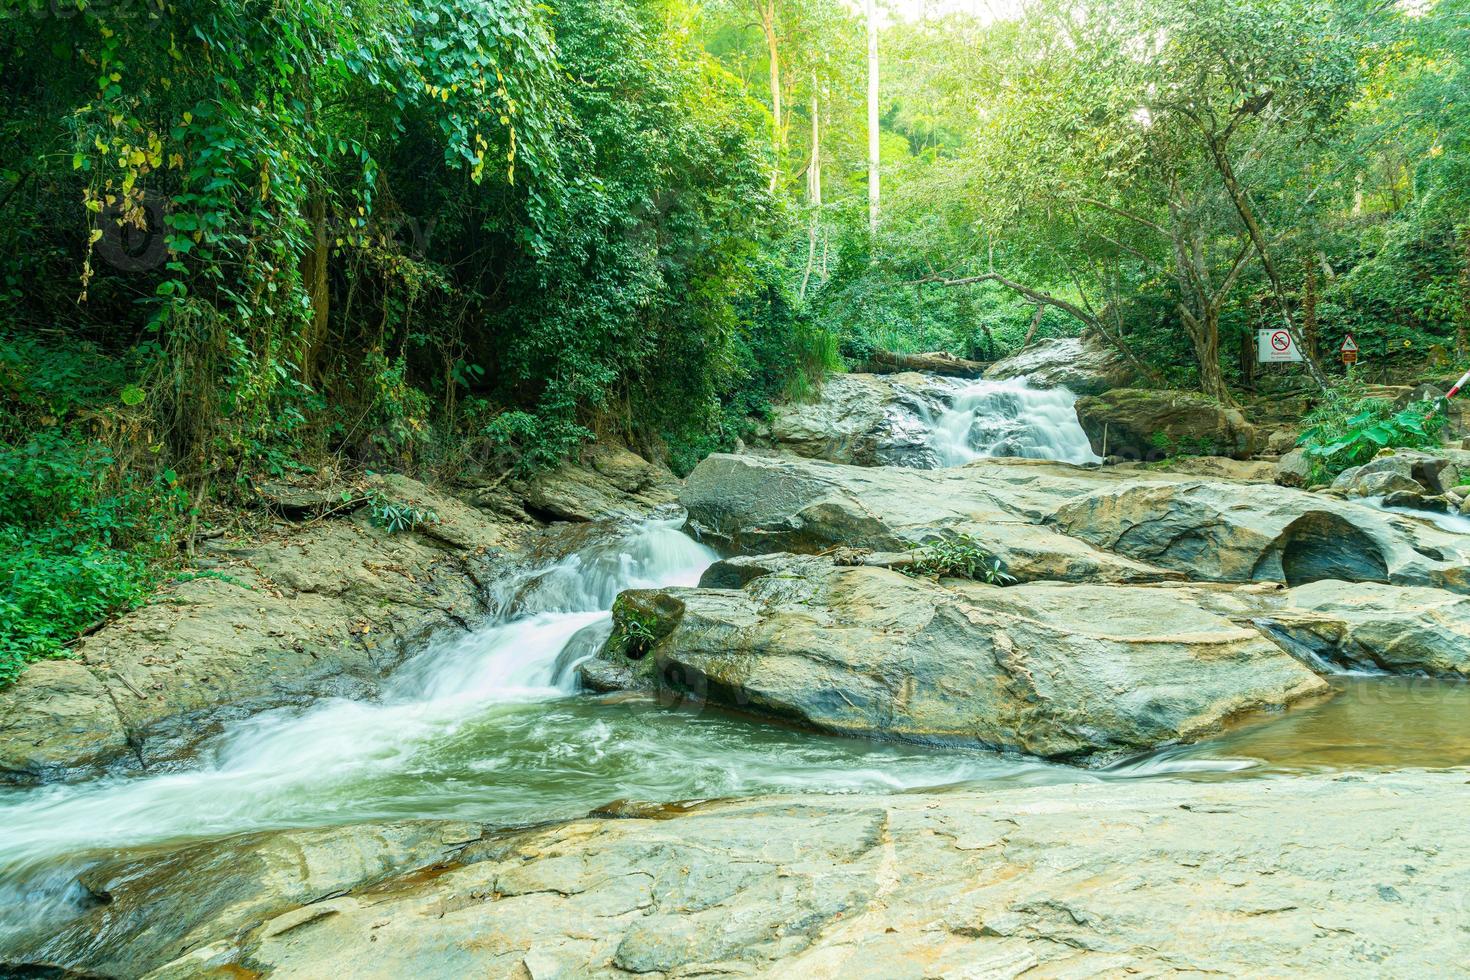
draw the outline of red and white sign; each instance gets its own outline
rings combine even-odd
[[[1258,331],[1258,363],[1293,362],[1300,362],[1304,359],[1298,350],[1290,332],[1285,329],[1263,329]]]
[[[1351,333],[1347,333],[1340,348],[1341,358],[1344,364],[1352,364],[1357,361],[1359,349]]]

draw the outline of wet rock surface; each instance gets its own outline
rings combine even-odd
[[[1025,377],[1033,386],[1041,388],[1065,387],[1079,395],[1096,395],[1114,388],[1126,387],[1137,380],[1137,372],[1121,355],[1101,338],[1089,335],[1079,338],[1061,338],[1044,340],[994,364],[986,371],[984,377],[989,380],[1007,380]]]
[[[782,404],[774,410],[768,433],[771,446],[804,457],[865,466],[899,465],[932,468],[939,462],[928,442],[930,417],[941,410],[956,388],[931,376],[911,372],[887,375],[863,374],[835,374],[826,379],[814,401]]]
[[[823,558],[774,555],[722,562],[706,573],[706,584],[746,579],[741,588],[673,589],[624,593],[616,608],[613,635],[600,655],[610,672],[591,664],[586,673],[594,686],[637,685],[684,702],[710,703],[832,732],[1020,751],[1034,756],[1094,764],[1169,743],[1197,740],[1263,709],[1277,709],[1328,690],[1318,677],[1254,629],[1214,615],[1177,590],[1049,583],[1002,588],[955,579],[928,581],[878,567],[840,567]],[[648,631],[648,642],[629,645],[634,620]]]
[[[949,537],[965,534],[999,557],[1016,579],[1130,583],[1186,578],[1222,582],[1279,581],[1292,585],[1328,578],[1432,586],[1470,592],[1470,551],[1463,536],[1369,507],[1297,490],[1261,487],[1242,482],[1215,482],[1165,470],[1129,471],[1017,460],[988,460],[937,472],[860,468],[774,457],[711,456],[690,474],[681,498],[695,533],[733,551],[816,553],[843,546],[898,553]]]
[[[1240,411],[1197,393],[1166,390],[1116,389],[1077,400],[1077,416],[1096,453],[1105,457],[1116,456],[1131,460],[1152,460],[1183,454],[1248,459],[1258,448],[1258,434]]]
[[[660,819],[583,819],[520,832],[478,834],[461,822],[254,835],[112,865],[88,875],[94,887],[113,887],[112,901],[60,926],[45,945],[3,950],[5,963],[60,966],[109,976],[598,977],[762,976],[924,978],[1162,974],[1429,976],[1458,970],[1469,925],[1470,862],[1456,846],[1466,787],[1463,772],[1413,772],[1229,783],[1136,781],[891,796],[777,797],[661,810]],[[179,914],[138,929],[136,899],[166,887]],[[388,857],[404,862],[394,877],[381,872]]]
[[[1289,590],[1285,605],[1269,616],[1274,626],[1327,662],[1353,668],[1470,680],[1470,597],[1440,590],[1321,580]]]
[[[1463,592],[1470,591],[1470,552],[1463,536],[1357,504],[1288,488],[1261,489],[1237,484],[1197,483],[1108,486],[1059,508],[1050,518],[1052,526],[1095,546],[1205,581],[1281,581],[1293,586],[1324,579],[1432,586]]]
[[[499,601],[489,594],[494,581],[538,541],[528,517],[488,511],[406,477],[390,474],[373,478],[370,491],[386,503],[425,515],[413,528],[392,533],[375,521],[364,497],[330,508],[323,493],[276,488],[266,502],[276,509],[287,499],[310,509],[290,511],[292,522],[251,541],[208,540],[198,568],[146,605],[82,640],[73,659],[35,663],[0,696],[0,782],[76,781],[108,773],[153,770],[185,762],[194,747],[233,720],[281,706],[302,705],[323,697],[374,699],[390,672],[437,634],[477,626]],[[668,472],[614,447],[598,447],[581,462],[550,473],[522,492],[527,506],[579,520],[640,514],[673,498]]]

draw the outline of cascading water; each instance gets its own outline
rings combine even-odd
[[[1075,410],[1076,396],[1064,388],[1034,389],[1023,378],[1004,381],[975,381],[958,388],[948,405],[938,415],[926,420],[931,428],[929,443],[942,466],[958,466],[981,458],[1012,457],[1052,460],[1079,464],[1100,462],[1079,422]]]
[[[379,702],[326,699],[309,707],[273,710],[239,722],[200,750],[198,767],[188,771],[0,792],[0,950],[12,938],[52,927],[84,898],[74,879],[81,869],[120,847],[265,829],[426,817],[473,819],[502,825],[576,816],[615,798],[669,800],[788,791],[882,791],[979,779],[1076,779],[1056,768],[986,756],[811,736],[739,720],[718,712],[671,709],[649,701],[620,699],[615,703],[575,694],[575,663],[594,652],[609,630],[611,603],[622,589],[694,584],[715,555],[665,520],[652,522],[536,572],[510,579],[498,590],[509,617],[463,637],[433,644],[398,671]]]
[[[1470,534],[1470,518],[1459,514],[1444,513],[1412,508],[1386,506],[1383,497],[1370,497],[1361,499],[1363,503],[1389,513],[1400,514],[1429,522],[1442,530],[1454,533]]]

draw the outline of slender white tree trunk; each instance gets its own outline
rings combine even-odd
[[[817,243],[819,233],[822,201],[820,131],[820,93],[817,76],[813,71],[811,80],[812,84],[811,115],[812,119],[811,140],[811,157],[807,173],[809,200],[812,210],[809,232],[809,251],[800,289],[799,296],[804,299],[816,259]]]
[[[777,27],[777,11],[775,1],[758,6],[768,47],[769,77],[773,122],[773,150],[774,158],[770,186],[773,193],[778,185],[781,171],[781,152],[784,141],[782,96]]]
[[[875,0],[865,0],[868,36],[868,186],[870,231],[876,233],[878,221],[880,193],[879,158],[879,86],[878,33]]]

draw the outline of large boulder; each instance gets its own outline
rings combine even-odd
[[[1345,470],[1332,482],[1332,489],[1350,496],[1378,497],[1400,492],[1439,495],[1452,490],[1470,477],[1470,454],[1461,450],[1444,449],[1434,452],[1419,450],[1386,450],[1368,463]]]
[[[677,494],[677,480],[667,468],[650,462],[624,448],[609,444],[598,444],[589,447],[575,460],[565,462],[517,487],[525,511],[538,518],[556,521],[588,522],[641,516],[662,505],[672,502]]]
[[[54,923],[53,955],[42,961],[84,975],[151,976],[158,980],[203,976],[588,978],[757,976],[880,979],[1203,975],[1450,976],[1463,965],[1470,858],[1453,843],[1463,830],[1464,773],[1414,771],[1246,780],[1109,780],[1060,785],[959,788],[939,793],[773,797],[648,810],[618,819],[587,817],[456,844],[448,861],[429,853],[404,861],[395,876],[328,896],[303,888],[270,904],[209,901],[215,891],[233,891],[249,854],[236,838],[196,846],[189,890],[202,904],[155,916],[154,931],[176,942],[107,942],[131,936],[110,923],[139,915],[129,890],[73,920]],[[51,975],[22,965],[39,960],[16,948],[0,958],[22,975]],[[374,824],[353,833],[394,838],[392,828]],[[461,824],[445,824],[444,840],[462,837]],[[295,832],[284,832],[279,849],[290,854]]]
[[[919,373],[887,374],[838,374],[827,377],[814,401],[783,404],[775,409],[768,429],[769,441],[777,448],[809,458],[866,466],[896,465],[934,467],[939,461],[929,443],[929,419],[943,408],[945,400],[953,394],[954,387]]]
[[[1099,395],[1079,398],[1076,404],[1078,418],[1096,454],[1137,460],[1154,460],[1177,455],[1223,456],[1245,460],[1257,450],[1257,433],[1240,411],[1199,393],[1166,390],[1114,389]]]
[[[1293,449],[1279,459],[1273,469],[1273,482],[1281,486],[1297,488],[1305,488],[1311,484],[1313,473],[1312,464],[1303,449]]]
[[[1253,711],[1278,708],[1328,690],[1318,677],[1251,627],[1239,627],[1168,589],[1046,584],[1003,588],[954,579],[933,582],[874,567],[840,567],[823,558],[776,555],[732,560],[707,572],[707,583],[747,579],[741,588],[673,589],[625,593],[618,601],[612,635],[586,676],[596,687],[639,686],[834,733],[981,746],[1072,762],[1091,763],[1212,734]]]
[[[1293,586],[1323,579],[1429,586],[1470,593],[1470,550],[1467,539],[1422,522],[1366,506],[1294,489],[1219,483],[1136,484],[1102,488],[1058,508],[1049,520],[1053,527],[1093,545],[1162,568],[1177,570],[1196,580],[1224,582],[1279,581]]]
[[[1284,602],[1263,619],[1271,628],[1325,662],[1349,667],[1470,680],[1470,597],[1439,589],[1406,587],[1324,580],[1289,589]]]
[[[1020,580],[1051,579],[1120,582],[1160,581],[1181,576],[1097,549],[1045,526],[1041,521],[1065,501],[1122,478],[1077,467],[1022,460],[991,460],[945,471],[854,467],[776,456],[714,455],[701,462],[688,478],[680,498],[689,515],[689,529],[701,539],[730,550],[747,553],[789,552],[818,553],[840,546],[900,553],[937,540],[966,536],[978,539]]]
[[[1040,388],[1066,387],[1078,395],[1099,394],[1110,389],[1127,386],[1137,380],[1137,372],[1113,347],[1094,335],[1088,334],[1078,338],[1060,338],[1043,340],[992,365],[985,373],[985,379],[1002,380],[1026,378],[1032,386]]]
[[[1298,490],[1237,482],[1207,482],[1185,474],[1097,469],[1024,460],[986,460],[947,470],[865,469],[790,458],[715,455],[702,462],[689,476],[681,496],[695,534],[731,551],[821,553],[841,546],[902,553],[938,540],[969,537],[1000,558],[1017,579],[1128,583],[1187,578],[1220,582],[1281,581],[1294,585],[1325,578],[1432,586],[1470,592],[1470,547],[1466,538],[1409,517]]]
[[[219,923],[268,923],[266,934],[277,935],[337,911],[332,899],[352,888],[367,886],[408,869],[430,866],[451,857],[483,835],[479,824],[442,821],[407,821],[402,823],[245,834],[220,841],[190,844],[161,853],[144,847],[120,856],[103,853],[87,856],[94,863],[78,877],[84,907],[108,910],[60,928],[52,915],[36,922],[31,929],[0,930],[0,974],[10,976],[4,965],[26,964],[41,976],[52,975],[43,968],[64,964],[73,976],[136,977],[186,951],[187,977],[211,973],[209,944],[230,935]]]

